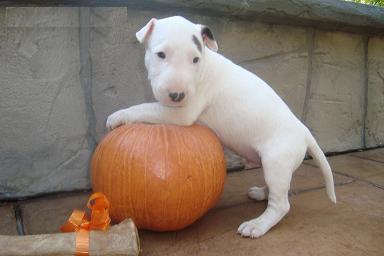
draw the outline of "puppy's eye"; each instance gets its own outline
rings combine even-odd
[[[164,52],[158,52],[157,55],[159,58],[164,59],[165,59],[166,56]]]
[[[193,63],[198,63],[199,61],[199,57],[195,57],[193,60]]]

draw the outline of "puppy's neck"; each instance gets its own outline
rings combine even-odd
[[[217,81],[217,79],[220,75],[222,71],[221,69],[220,60],[220,59],[224,57],[206,47],[204,50],[204,67],[201,69],[203,70],[201,76],[201,83],[206,84],[210,84],[211,86],[213,81]]]

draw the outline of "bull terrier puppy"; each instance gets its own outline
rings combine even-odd
[[[249,197],[256,200],[268,200],[268,207],[259,217],[246,221],[240,225],[237,232],[244,237],[258,238],[263,235],[286,215],[290,208],[288,193],[293,172],[299,167],[308,151],[320,168],[324,177],[328,196],[331,201],[336,203],[333,178],[331,169],[322,151],[308,129],[295,116],[283,101],[268,84],[254,74],[235,64],[217,52],[218,46],[210,29],[203,25],[193,23],[182,17],[177,16],[161,19],[152,19],[136,33],[137,40],[145,45],[145,64],[154,96],[159,102],[141,104],[117,111],[108,117],[106,125],[109,130],[124,124],[135,122],[162,123],[186,126],[198,123],[205,125],[216,133],[224,145],[252,163],[261,163],[263,169],[266,187],[251,187],[248,192]]]

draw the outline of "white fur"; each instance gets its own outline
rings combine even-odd
[[[172,17],[159,20],[151,20],[150,28],[140,30],[138,40],[145,43],[146,47],[145,61],[154,95],[159,102],[142,104],[118,111],[108,117],[107,128],[112,129],[122,124],[134,122],[165,123],[181,125],[190,125],[196,122],[207,126],[215,132],[224,144],[251,162],[262,162],[266,186],[261,188],[253,187],[248,192],[249,197],[258,200],[268,199],[268,207],[262,215],[240,225],[237,232],[246,237],[256,238],[263,235],[273,226],[278,223],[289,210],[288,192],[292,175],[304,158],[307,149],[320,166],[325,179],[328,196],[332,202],[336,202],[332,173],[326,158],[308,129],[299,121],[273,89],[257,76],[235,64],[221,55],[209,49],[206,42],[201,54],[192,40],[192,35],[197,35],[202,43],[204,37],[200,35],[201,26],[192,23],[181,17]],[[186,91],[186,98],[178,103],[171,102],[168,97],[169,91]],[[156,51],[164,51],[167,57],[162,60],[156,55]],[[195,64],[190,61],[197,55],[200,59],[199,63]]]

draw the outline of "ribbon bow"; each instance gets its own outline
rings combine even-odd
[[[100,193],[93,193],[90,197],[87,203],[87,207],[91,210],[91,217],[89,221],[87,217],[85,211],[75,209],[72,213],[67,222],[60,228],[61,232],[76,232],[76,256],[89,256],[89,230],[100,230],[104,231],[108,229],[110,224],[111,220],[109,216],[109,209],[110,205],[108,200],[104,194]]]

